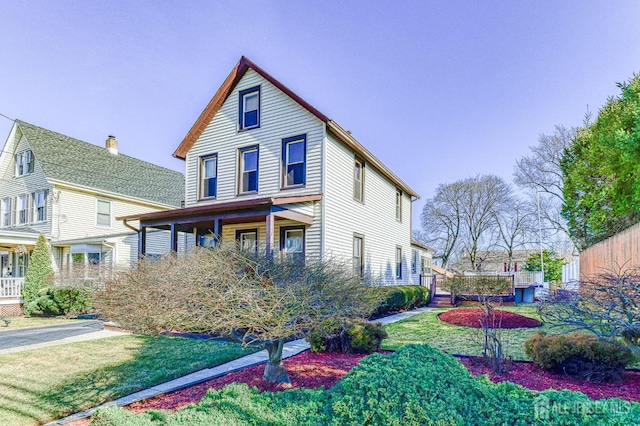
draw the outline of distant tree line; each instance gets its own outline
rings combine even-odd
[[[571,247],[581,250],[607,238],[640,221],[640,75],[635,75],[626,82],[617,84],[621,92],[618,96],[610,97],[594,119],[588,113],[582,126],[575,128],[556,126],[552,134],[540,134],[537,145],[530,147],[531,154],[518,159],[514,168],[514,182],[520,190],[517,195],[510,184],[494,175],[477,176],[438,186],[433,198],[428,199],[421,215],[422,229],[415,237],[437,249],[436,257],[444,268],[463,258],[468,260],[467,270],[481,270],[480,250],[500,250],[505,252],[510,264],[515,250],[542,245],[552,255]]]

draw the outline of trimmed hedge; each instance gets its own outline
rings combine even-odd
[[[312,352],[366,353],[371,353],[380,349],[381,341],[388,336],[384,326],[379,322],[372,322],[360,319],[353,319],[344,324],[337,321],[330,321],[311,329],[306,339],[310,343]]]
[[[548,336],[543,332],[539,332],[525,342],[525,352],[533,361],[537,365],[544,370],[564,374],[581,379],[595,381],[618,381],[626,366],[635,360],[632,352],[616,345],[599,339],[595,336],[578,333]]]
[[[150,412],[137,415],[114,408],[99,411],[93,424],[101,426],[116,425],[181,425],[204,424],[261,425],[398,425],[533,425],[542,424],[554,426],[592,424],[621,425],[636,424],[640,414],[640,404],[615,399],[591,401],[584,394],[568,391],[552,391],[536,392],[508,382],[493,384],[484,376],[475,378],[453,357],[426,345],[408,345],[389,355],[374,354],[365,358],[355,367],[333,389],[295,389],[274,393],[259,391],[244,384],[231,384],[219,390],[210,390],[200,402],[173,413]]]
[[[387,286],[373,287],[370,289],[380,297],[381,301],[377,308],[372,315],[372,317],[383,315],[391,312],[425,306],[429,300],[429,289],[425,287],[416,285],[403,285],[399,286]]]

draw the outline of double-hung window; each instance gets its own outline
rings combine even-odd
[[[283,187],[303,186],[306,182],[306,135],[299,136],[283,139],[283,152],[284,178]]]
[[[20,195],[18,198],[18,223],[21,224],[26,224],[28,221],[28,198],[26,194],[24,195]]]
[[[280,248],[285,256],[297,256],[304,257],[305,243],[305,231],[304,227],[280,227]]]
[[[401,279],[402,277],[402,248],[399,246],[397,246],[396,249],[395,264],[396,262],[395,275],[396,279]]]
[[[395,199],[396,205],[396,220],[400,222],[402,221],[402,191],[398,189],[396,191],[396,201]]]
[[[44,221],[47,219],[46,215],[47,211],[47,207],[46,203],[47,199],[47,191],[41,191],[33,193],[33,197],[34,215],[35,221],[39,222]]]
[[[355,157],[354,164],[353,197],[355,201],[363,202],[364,196],[364,178],[363,174],[364,168],[364,163],[359,159]]]
[[[111,226],[111,219],[112,203],[110,200],[96,199],[96,224],[99,226],[107,226],[107,227]]]
[[[240,176],[239,193],[249,193],[258,191],[258,181],[259,159],[259,150],[258,146],[251,146],[251,147],[240,148]]]
[[[236,230],[236,239],[238,243],[241,250],[251,252],[257,253],[258,247],[258,232],[256,228],[252,229]]]
[[[240,102],[239,115],[239,125],[240,129],[246,129],[255,128],[260,126],[260,86],[240,91],[240,97],[239,104]]]
[[[201,198],[215,198],[217,195],[217,154],[212,155],[201,158]]]
[[[414,249],[412,249],[412,256],[411,271],[413,274],[418,273],[419,273],[418,268],[419,258],[418,251]]]
[[[16,175],[21,176],[26,175],[33,172],[34,166],[34,158],[32,153],[29,149],[20,153],[16,154]]]
[[[3,227],[7,227],[12,226],[12,202],[11,198],[6,198],[2,200],[2,223]]]
[[[363,260],[364,244],[364,240],[363,236],[359,235],[354,235],[353,240],[353,271],[355,276],[363,277],[364,271],[364,264]]]

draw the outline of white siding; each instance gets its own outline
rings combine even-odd
[[[131,201],[110,197],[105,197],[82,191],[56,187],[54,191],[54,205],[53,214],[54,230],[53,241],[68,240],[113,234],[126,233],[132,231],[120,221],[115,220],[116,217],[155,211],[160,211]],[[97,199],[111,200],[111,226],[101,226],[96,224],[97,210]]]
[[[23,227],[27,226],[47,236],[51,234],[51,186],[47,180],[37,158],[35,158],[34,171],[28,175],[20,176],[15,176],[15,154],[21,152],[31,149],[25,137],[23,137],[19,131],[14,131],[10,136],[4,148],[5,151],[0,158],[0,198],[0,204],[4,198],[10,197],[14,199],[14,203],[17,196],[24,195],[28,195],[29,220],[24,224],[17,224],[17,211],[14,204],[13,227]],[[48,189],[49,193],[47,203],[47,220],[43,222],[36,222],[33,213],[33,204],[32,193]],[[2,226],[2,218],[0,215],[0,226]]]
[[[402,198],[402,222],[397,221],[395,208],[396,186],[390,182],[369,165],[364,166],[364,203],[353,200],[354,153],[329,135],[327,139],[326,154],[325,188],[323,200],[325,212],[325,254],[347,259],[352,258],[352,245],[354,233],[364,235],[364,262],[365,274],[386,284],[406,284],[410,283],[411,259],[411,201],[405,193]],[[395,279],[395,258],[397,245],[402,248],[402,279]]]
[[[199,176],[199,158],[204,155],[218,153],[218,172],[217,201],[228,201],[237,199],[238,148],[253,145],[259,145],[259,194],[243,195],[242,199],[282,195],[316,194],[321,192],[321,162],[324,127],[322,122],[254,71],[249,69],[230,95],[214,118],[186,156],[186,206],[198,204]],[[282,139],[306,133],[306,187],[281,191]],[[260,128],[238,131],[239,99],[239,91],[261,85],[260,116]],[[200,203],[212,202],[208,200]]]

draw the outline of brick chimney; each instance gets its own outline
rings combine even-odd
[[[105,146],[111,154],[116,155],[118,154],[118,142],[115,137],[116,136],[109,135],[107,140],[106,141]]]

